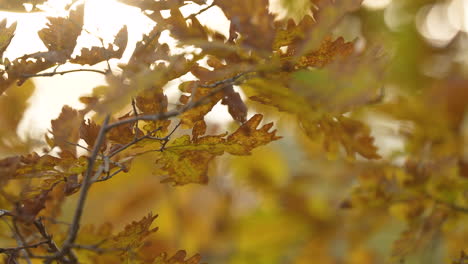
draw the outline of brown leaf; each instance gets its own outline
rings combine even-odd
[[[125,25],[118,33],[112,45],[109,44],[107,48],[101,47],[84,48],[81,50],[81,54],[70,60],[70,62],[79,64],[84,65],[88,64],[89,65],[93,65],[100,62],[114,58],[121,58],[125,49],[127,45],[128,37],[127,27]]]
[[[8,27],[6,26],[7,22],[6,18],[0,22],[0,60],[3,56],[3,54],[9,45],[14,35],[16,28],[17,22],[15,22]],[[0,91],[0,95],[2,93],[1,89]]]
[[[351,119],[344,116],[334,117],[325,116],[317,123],[314,122],[310,123],[305,119],[301,120],[304,128],[307,134],[310,138],[315,138],[317,132],[323,133],[324,139],[324,147],[326,151],[333,153],[338,151],[338,144],[341,144],[344,148],[349,158],[355,158],[356,153],[368,159],[379,159],[381,158],[377,151],[377,147],[373,144],[374,139],[371,135],[369,127],[360,121]]]
[[[38,34],[41,39],[49,51],[54,51],[58,52],[55,61],[62,62],[68,58],[72,53],[76,45],[76,41],[81,32],[83,24],[84,4],[80,4],[75,10],[71,11],[68,18],[58,17],[49,17],[47,27],[39,31]]]
[[[312,67],[320,68],[328,64],[337,58],[342,58],[347,56],[351,54],[354,50],[354,43],[350,42],[345,42],[341,36],[334,41],[332,41],[331,37],[327,37],[321,44],[318,49],[305,55],[300,57],[296,65],[301,68]],[[289,46],[286,56],[294,57],[297,51],[294,46]]]
[[[158,228],[150,228],[153,222],[159,215],[154,215],[154,217],[151,213],[139,220],[140,221],[134,221],[130,224],[126,225],[123,231],[112,237],[107,244],[112,248],[125,248],[128,250],[136,249],[142,245],[145,238],[158,230]]]
[[[193,38],[208,39],[207,34],[205,29],[200,23],[196,17],[190,18],[191,23],[189,26],[186,21],[186,20],[178,7],[172,7],[170,13],[171,11],[171,16],[164,21],[168,26],[171,33],[175,38],[182,40],[195,39]]]
[[[95,140],[96,140],[98,135],[101,128],[102,127],[98,125],[93,121],[89,119],[88,119],[86,123],[86,120],[83,120],[79,130],[81,140],[82,139],[88,144],[88,148],[91,149],[94,147]],[[105,146],[105,143],[101,144]]]
[[[152,262],[152,264],[199,264],[201,260],[201,255],[197,254],[188,259],[184,259],[186,258],[186,252],[183,250],[179,250],[176,254],[168,259],[167,257],[167,253],[163,253]]]
[[[192,133],[193,140],[195,141],[201,136],[205,134],[207,126],[204,120],[201,120],[196,122],[193,128]]]
[[[197,125],[193,132],[193,140],[187,135],[178,138],[173,141],[166,147],[157,163],[162,165],[162,171],[170,175],[162,182],[172,182],[176,185],[182,185],[190,183],[207,183],[208,179],[207,175],[210,162],[217,156],[221,155],[225,152],[236,155],[249,155],[252,150],[257,147],[281,138],[275,135],[276,131],[268,132],[274,124],[270,123],[265,125],[258,129],[256,129],[264,116],[257,114],[241,126],[233,133],[225,139],[226,134],[198,137],[203,129],[203,124]]]
[[[80,129],[81,123],[83,122],[83,118],[82,114],[78,111],[66,105],[62,109],[62,111],[58,118],[51,121],[52,129],[52,133],[54,137],[54,141],[55,145],[60,147],[61,151],[60,155],[63,157],[64,153],[67,152],[76,157],[76,146],[72,144],[77,143],[79,139]]]
[[[306,33],[305,41],[300,45],[298,55],[304,55],[318,49],[320,45],[330,33],[333,29],[341,20],[345,15],[351,12],[356,10],[360,7],[363,0],[323,0],[318,3],[318,10],[316,18],[316,22],[312,28]]]
[[[107,138],[112,141],[120,144],[124,144],[128,143],[134,139],[135,137],[135,122],[131,122],[133,123],[129,123],[122,125],[116,127],[107,132]],[[137,137],[141,137],[144,133],[139,129],[137,128],[136,133],[137,131]],[[125,115],[119,118],[119,120],[126,119],[130,117],[130,113]]]
[[[0,184],[4,185],[6,181],[13,177],[16,171],[20,164],[20,157],[18,156],[14,156],[12,157],[8,157],[0,160]]]
[[[215,0],[214,3],[221,8],[227,18],[231,21],[230,28],[230,34],[229,41],[240,45],[248,49],[256,49],[262,51],[271,51],[274,41],[274,16],[269,13],[268,6],[269,5],[268,0],[260,0],[256,1],[244,0],[238,1],[233,5],[231,1],[221,0]]]
[[[263,117],[261,114],[257,114],[252,117],[246,122],[236,131],[234,133],[227,137],[227,142],[239,144],[247,148],[249,151],[259,146],[264,145],[272,141],[280,139],[281,137],[275,135],[276,130],[269,132],[273,125],[273,123],[269,123],[264,125],[258,130],[257,128],[261,121]]]
[[[222,100],[221,103],[228,106],[228,111],[233,118],[235,120],[242,123],[246,121],[247,113],[247,107],[240,97],[240,94],[234,91],[232,86],[229,88],[224,89],[225,93],[224,92],[225,96]]]

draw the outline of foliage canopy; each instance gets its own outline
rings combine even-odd
[[[118,30],[113,43],[77,49],[77,40],[83,32],[85,4],[74,0],[67,8],[68,16],[49,17],[47,25],[36,33],[47,49],[10,60],[3,55],[15,36],[16,23],[0,22],[0,219],[0,251],[3,263],[143,263],[166,264],[231,263],[411,263],[442,263],[457,258],[456,263],[466,263],[468,246],[468,80],[462,64],[454,65],[458,50],[455,44],[436,48],[417,35],[414,23],[404,22],[395,31],[384,24],[381,12],[362,9],[362,0],[248,0],[228,1],[120,0],[123,4],[138,8],[155,23],[155,27],[138,41],[130,59],[113,69],[108,60],[121,59],[128,45],[128,30],[126,26]],[[41,143],[17,136],[17,128],[35,88],[33,78],[68,74],[84,71],[105,75],[107,84],[80,98],[83,106],[80,110],[65,105]],[[228,36],[216,31],[199,17],[211,9],[219,9],[230,22]],[[435,77],[419,69],[429,60],[442,55],[453,67],[444,74]],[[28,4],[31,12],[40,11],[43,1],[0,0],[0,7],[6,11],[24,12],[24,4]],[[233,121],[227,129],[205,119],[217,104],[225,105]],[[424,0],[412,1],[394,0],[392,4],[403,6],[409,16],[414,17],[424,5],[432,5],[438,1]],[[178,81],[179,97],[174,102],[167,97],[168,84]],[[384,146],[393,137],[404,143],[404,147],[394,152]],[[177,42],[176,47],[164,43],[161,36],[168,32]],[[181,10],[188,5],[196,6],[198,11],[186,16]],[[78,64],[77,70],[60,71],[59,65]],[[164,228],[158,231],[158,221],[152,211],[158,211]],[[359,35],[352,27],[357,18]],[[188,256],[181,246],[195,252]],[[274,2],[281,12],[272,12]]]

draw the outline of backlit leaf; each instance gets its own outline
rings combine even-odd
[[[60,147],[61,151],[61,155],[66,155],[63,153],[67,152],[74,156],[76,155],[76,147],[75,145],[78,141],[80,133],[80,127],[83,120],[83,115],[78,111],[66,105],[62,109],[62,111],[58,118],[51,121],[52,130],[51,132],[54,137],[54,142],[56,146]]]
[[[70,60],[70,62],[79,64],[84,65],[88,64],[89,65],[93,65],[102,61],[108,60],[114,58],[121,58],[125,49],[127,45],[128,35],[127,28],[125,25],[117,34],[113,44],[109,44],[107,48],[105,47],[97,47],[93,46],[91,49],[87,48],[83,48],[80,53],[81,54]]]
[[[71,11],[68,18],[58,17],[49,17],[47,27],[39,31],[38,34],[41,39],[50,52],[43,55],[46,59],[53,61],[62,62],[72,53],[76,45],[76,41],[81,32],[83,24],[84,8],[83,4],[76,7],[76,9]]]
[[[269,123],[257,129],[263,117],[261,114],[255,115],[242,125],[233,133],[226,137],[226,134],[214,136],[209,136],[199,137],[198,127],[194,134],[192,141],[188,135],[180,137],[171,142],[163,151],[160,159],[156,161],[159,164],[165,164],[161,169],[169,174],[169,178],[165,179],[164,182],[172,182],[176,185],[182,185],[190,183],[205,183],[209,180],[207,175],[209,162],[215,157],[221,155],[225,152],[236,155],[249,155],[251,151],[255,148],[281,138],[275,135],[275,131],[269,132],[273,124]]]

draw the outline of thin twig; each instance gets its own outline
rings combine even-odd
[[[215,6],[214,0],[213,3],[212,3],[206,7],[203,8],[199,10],[199,11],[188,16],[186,19],[193,19],[193,17],[195,17],[201,14],[207,10]]]
[[[59,71],[61,72],[56,71],[44,73],[36,74],[23,74],[19,76],[22,78],[43,77],[50,77],[56,75],[61,75],[69,73],[78,72],[90,72],[99,73],[105,75],[108,73],[105,71],[93,69],[74,69],[76,70]]]
[[[165,138],[155,138],[150,135],[162,129],[162,127],[160,127],[152,131],[146,135],[138,138],[134,138],[131,142],[128,143],[116,150],[109,154],[107,157],[110,158],[114,156],[122,151],[135,144],[144,139],[152,139],[161,140],[165,140]]]
[[[0,248],[0,253],[4,253],[9,254],[9,253],[25,249],[34,248],[36,248],[41,245],[46,244],[49,242],[47,241],[43,241],[29,245],[22,246],[16,247],[4,248]]]
[[[86,250],[93,251],[99,254],[111,252],[121,251],[125,251],[128,249],[124,248],[100,248],[99,245],[80,245],[76,244],[72,246],[73,248],[82,249]]]
[[[24,248],[25,249],[21,248],[26,245],[26,243],[24,239],[20,234],[15,223],[15,221],[13,221],[13,227],[4,219],[2,219],[5,223],[10,229],[18,245],[19,245],[18,250],[9,251],[9,250],[4,248],[0,248],[0,249],[0,253],[4,253],[11,256],[19,254],[18,253],[18,251],[24,251],[26,259],[26,261],[30,264],[31,264],[31,261],[29,257],[30,255],[28,250]],[[3,250],[5,250],[5,252],[1,252]]]
[[[163,143],[160,149],[161,152],[164,151],[166,146],[170,139],[170,138],[172,135],[182,123],[183,122],[179,122],[169,134],[163,139]]]
[[[23,246],[27,244],[26,241],[21,233],[16,221],[14,219],[13,222],[14,235],[17,241],[17,243],[19,246]],[[28,263],[29,264],[31,264],[31,260],[30,258],[32,254],[29,250],[29,248],[24,248],[23,250],[25,254],[26,257],[25,258]]]
[[[35,226],[43,238],[47,240],[45,241],[48,241],[47,245],[48,245],[50,251],[53,252],[57,252],[59,251],[58,247],[54,241],[52,240],[52,236],[49,234],[48,233],[43,223],[41,218],[38,219],[34,221],[34,223]]]
[[[93,182],[100,182],[108,180],[124,170],[123,168],[119,168],[119,169],[111,174],[110,174],[103,178],[94,180]]]
[[[138,115],[137,107],[136,106],[136,102],[135,98],[132,98],[132,105],[134,116],[137,117]],[[134,125],[134,139],[136,139],[138,135],[138,120],[137,120]]]

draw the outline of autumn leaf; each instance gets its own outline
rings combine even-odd
[[[109,44],[107,48],[105,47],[100,47],[84,48],[81,50],[81,54],[70,60],[71,63],[75,63],[83,65],[93,65],[100,62],[114,58],[121,58],[125,49],[127,45],[128,37],[127,27],[125,26],[117,33],[113,45]]]
[[[9,45],[14,35],[16,28],[17,22],[12,23],[8,28],[6,25],[8,20],[4,19],[0,22],[0,58],[3,58],[3,54]],[[1,95],[1,90],[0,93]]]
[[[313,17],[313,11],[317,8],[314,2],[318,2],[315,0],[312,1],[308,0],[280,0],[274,2],[270,1],[270,8],[276,16],[276,19],[281,20],[287,20],[292,19],[296,24],[300,22],[306,16]]]
[[[229,113],[233,118],[235,120],[242,123],[246,121],[247,113],[247,107],[241,98],[239,93],[234,91],[232,86],[224,90],[225,95],[221,102],[223,104],[228,106],[228,111]]]
[[[227,18],[231,21],[229,41],[234,42],[248,49],[255,49],[259,51],[271,51],[275,37],[273,28],[274,16],[268,12],[268,0],[250,1],[246,0],[238,1],[234,6],[230,1],[222,0],[215,0],[214,3],[221,8]]]
[[[18,126],[24,115],[24,113],[29,105],[28,101],[35,89],[35,84],[31,81],[27,81],[23,86],[11,85],[7,91],[2,95],[0,95],[0,112],[2,113],[0,116],[0,137],[4,139],[0,143],[0,151],[3,154],[22,154],[29,151],[33,144],[26,139],[21,139],[16,133]]]
[[[139,137],[143,135],[142,131],[139,129],[137,127],[135,131],[135,124],[133,121],[132,123],[128,123],[117,127],[110,130],[107,134],[107,138],[111,141],[121,144],[125,144],[131,141],[136,137]],[[126,119],[131,116],[130,115],[130,113],[119,118],[121,120]]]
[[[95,140],[96,140],[98,135],[101,128],[102,127],[98,125],[93,121],[89,119],[87,121],[85,120],[82,121],[79,131],[80,138],[84,140],[88,145],[88,146],[91,150],[93,146],[94,147]],[[101,144],[105,146],[105,143]]]
[[[84,245],[96,245],[97,248],[115,250],[108,253],[121,255],[128,254],[142,246],[146,238],[157,231],[159,228],[150,228],[157,216],[150,213],[139,220],[126,225],[123,230],[116,234],[113,234],[113,229],[111,224],[107,223],[98,228],[92,225],[83,226],[84,232],[77,238],[77,243]]]
[[[201,256],[197,254],[187,259],[186,258],[186,252],[182,250],[179,250],[175,255],[169,258],[167,257],[167,253],[163,253],[152,262],[154,264],[199,264],[201,260]]]
[[[304,55],[312,51],[317,50],[322,42],[330,33],[333,29],[342,19],[345,15],[351,12],[357,10],[360,6],[363,0],[324,0],[317,3],[318,12],[316,12],[316,22],[312,28],[306,33],[305,41],[300,45],[298,55]]]
[[[196,38],[205,39],[208,37],[205,29],[200,23],[196,17],[190,17],[190,25],[188,25],[184,17],[178,7],[173,7],[170,11],[170,17],[164,20],[164,21],[169,27],[171,33],[174,37],[183,41],[192,39]]]
[[[76,45],[76,41],[81,32],[83,24],[84,8],[83,4],[76,7],[76,9],[71,11],[68,18],[58,17],[49,17],[47,27],[39,31],[38,34],[46,47],[48,48],[49,52],[41,55],[49,61],[64,62],[71,55]]]
[[[167,112],[168,102],[167,96],[164,93],[162,87],[153,87],[152,89],[148,89],[143,91],[136,97],[135,102],[138,111],[139,110],[141,114],[156,114],[163,113]],[[143,127],[144,130],[148,133],[153,133],[155,130],[155,136],[163,136],[167,131],[168,126],[171,124],[171,120],[158,120],[156,121],[145,121]]]
[[[193,131],[193,139],[186,135],[173,140],[163,151],[160,158],[157,161],[158,164],[164,164],[161,171],[169,173],[169,177],[162,182],[172,182],[176,185],[182,185],[190,183],[205,183],[209,180],[207,175],[209,162],[217,156],[221,155],[225,152],[235,155],[249,155],[251,151],[255,148],[281,138],[275,135],[276,131],[268,132],[274,124],[270,123],[265,125],[258,129],[257,128],[263,117],[261,114],[255,115],[242,125],[233,133],[226,137],[226,134],[199,137],[202,129],[198,128]]]
[[[325,116],[318,122],[307,120],[305,116],[301,121],[301,122],[307,135],[311,138],[314,138],[318,133],[322,133],[324,137],[323,145],[325,150],[331,153],[336,153],[338,150],[338,144],[341,144],[344,148],[348,157],[354,159],[356,154],[358,154],[368,159],[380,159],[380,156],[377,152],[377,148],[374,144],[374,138],[371,136],[369,127],[360,121],[351,119],[344,116],[333,117]]]
[[[158,228],[150,228],[153,222],[159,215],[154,215],[154,217],[151,213],[139,220],[140,221],[135,221],[130,224],[126,225],[123,231],[119,232],[117,235],[113,236],[109,243],[111,243],[113,247],[120,248],[125,248],[129,250],[135,249],[139,247],[143,244],[143,239],[150,235],[158,230]]]
[[[435,208],[428,216],[422,219],[412,219],[409,228],[401,233],[400,237],[393,243],[392,254],[392,258],[395,262],[403,260],[409,255],[430,246],[429,242],[432,241],[432,237],[437,235],[437,232],[440,230],[441,226],[447,217],[447,212],[444,212],[444,210]]]
[[[52,130],[51,132],[54,137],[54,142],[56,146],[60,147],[62,157],[67,152],[72,155],[76,157],[76,146],[73,144],[76,144],[79,138],[80,132],[80,127],[83,120],[82,113],[66,105],[62,109],[62,111],[58,118],[51,121]]]
[[[296,63],[297,68],[303,68],[312,67],[321,68],[333,61],[333,60],[346,57],[351,54],[354,50],[354,44],[351,42],[345,42],[341,36],[335,40],[333,42],[329,36],[321,43],[319,49],[300,57]],[[295,56],[297,51],[295,46],[292,45],[288,47],[287,53],[283,56],[286,58]]]
[[[36,5],[37,6],[47,1],[45,0],[0,0],[0,9],[3,10],[10,12],[27,12],[27,8],[26,10],[25,5],[26,4],[32,5],[32,11],[37,11]]]

